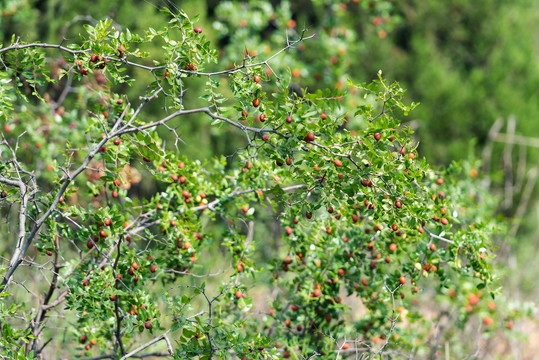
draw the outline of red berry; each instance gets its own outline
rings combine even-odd
[[[381,134],[379,133],[375,133],[374,136],[375,140],[379,141],[381,138]]]
[[[195,33],[202,33],[202,29],[200,27],[196,27],[193,29]]]
[[[309,142],[311,142],[315,140],[315,135],[311,132],[310,132],[305,136],[304,141]]]
[[[151,264],[150,271],[151,273],[155,273],[157,266],[158,265],[153,264],[152,266]]]
[[[290,122],[291,124],[293,120],[291,116],[287,116],[286,118],[286,122],[290,124]]]
[[[100,237],[104,238],[107,237],[107,233],[103,230],[102,229],[99,233]]]
[[[431,251],[435,251],[436,249],[436,245],[433,243],[431,243],[429,247]]]
[[[335,166],[340,167],[342,166],[342,161],[339,159],[335,159],[334,162]]]
[[[260,104],[260,102],[258,98],[255,98],[252,102],[252,103],[254,107],[258,107]]]
[[[115,139],[114,140],[114,145],[120,145],[121,141],[121,139],[117,138]]]
[[[406,278],[404,276],[400,276],[399,281],[403,286],[406,282]]]
[[[151,322],[148,321],[144,323],[146,324],[144,325],[146,329],[151,329],[152,325]]]
[[[260,76],[259,75],[255,75],[253,78],[253,80],[256,82],[254,83],[259,83],[260,80]]]

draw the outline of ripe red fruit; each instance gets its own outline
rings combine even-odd
[[[392,251],[396,251],[397,247],[398,246],[394,243],[391,243],[389,246],[389,250]]]
[[[252,102],[252,103],[254,107],[258,107],[260,104],[260,102],[258,98],[255,98]]]
[[[343,351],[344,350],[347,350],[349,348],[349,344],[345,342],[342,346]]]
[[[241,110],[243,111],[241,113],[242,117],[247,118],[248,114],[249,113],[245,110]]]
[[[440,185],[443,184],[443,179],[442,178],[438,178],[436,181],[436,183]]]
[[[321,114],[321,119],[324,120],[328,119],[327,118],[327,115],[324,113]]]
[[[392,230],[395,231],[399,230],[398,229],[398,225],[394,224],[392,226]]]
[[[110,218],[106,218],[105,222],[103,223],[107,226],[110,226],[112,222]]]
[[[242,211],[245,213],[247,213],[249,209],[248,206],[244,205],[243,207],[242,205]]]
[[[448,220],[445,218],[443,218],[440,220],[443,225],[448,225]]]
[[[80,338],[80,343],[84,344],[87,340],[87,336],[86,335],[82,335]]]
[[[121,185],[121,181],[118,179],[114,179],[114,185],[119,186]]]
[[[339,167],[342,166],[342,161],[339,159],[335,159],[334,162],[335,166]]]
[[[181,162],[178,164],[178,168],[181,169],[185,167],[185,164],[182,162]]]
[[[114,145],[120,145],[121,141],[121,139],[117,138],[115,139],[114,140]]]
[[[107,237],[107,233],[103,230],[102,229],[99,233],[100,237],[104,238]]]
[[[406,282],[406,278],[404,276],[400,276],[399,281],[403,286]]]
[[[344,276],[345,272],[343,269],[339,269],[338,271],[338,275],[340,276]]]
[[[190,193],[186,190],[183,190],[182,192],[182,196],[186,198],[187,199],[191,198],[190,197]]]
[[[268,141],[269,139],[269,135],[268,134],[264,134],[262,137],[262,138],[264,141]]]
[[[491,317],[487,316],[486,315],[483,319],[483,323],[487,326],[491,326],[492,325],[494,321]]]
[[[135,270],[139,269],[138,268],[138,264],[135,262],[132,263],[132,268]]]
[[[367,187],[369,183],[368,180],[364,179],[362,179],[361,182],[362,186]]]
[[[259,118],[260,122],[264,122],[266,118],[266,115],[264,114],[260,114]]]
[[[178,176],[176,174],[172,174],[171,177],[172,180],[174,181],[178,181]]]
[[[87,243],[87,245],[88,249],[92,249],[94,246],[94,242],[92,240],[88,240]]]
[[[292,260],[290,256],[286,256],[283,261],[283,263],[287,265],[290,264],[291,264]]]
[[[310,132],[305,136],[304,141],[309,142],[311,142],[315,140],[315,136],[314,133]]]
[[[286,118],[286,122],[290,124],[290,122],[291,124],[293,120],[291,116],[287,116]]]
[[[117,191],[115,190],[112,191],[112,196],[113,198],[117,198],[119,195]]]
[[[293,231],[291,227],[287,227],[286,230],[285,229],[287,235],[291,235]]]
[[[429,247],[429,248],[431,251],[435,251],[436,249],[436,245],[433,243],[431,243]]]
[[[307,219],[311,219],[312,217],[312,213],[308,212],[306,212],[306,215]]]
[[[240,299],[240,298],[244,297],[243,296],[242,292],[238,290],[235,294],[236,298]]]
[[[253,80],[256,82],[254,83],[259,83],[260,79],[260,76],[258,75],[254,75]]]
[[[293,163],[292,162],[291,158],[287,158],[286,161],[285,161],[288,166],[289,166]]]
[[[109,301],[115,301],[116,299],[116,295],[111,295],[109,299],[111,300]]]
[[[151,264],[150,271],[151,273],[155,273],[157,266],[158,265],[153,264],[152,266]]]
[[[196,33],[200,33],[198,34],[202,33],[202,29],[200,27],[196,27],[192,30]]]
[[[378,141],[381,139],[381,134],[379,133],[375,133],[374,136],[375,140]]]
[[[396,200],[395,202],[395,206],[398,208],[401,208],[402,206],[402,204],[400,200]]]
[[[7,193],[4,189],[0,194],[1,199],[2,198],[6,198],[8,194]]]
[[[151,322],[148,321],[144,323],[146,324],[144,325],[146,329],[151,329],[152,325]]]
[[[326,229],[326,233],[330,235],[332,234],[332,230],[331,227],[327,227]]]
[[[385,260],[386,263],[390,263],[391,261],[389,257],[386,257]]]
[[[404,155],[406,151],[406,148],[403,146],[402,145],[399,151],[401,155]]]
[[[183,175],[182,174],[179,178],[179,182],[182,184],[184,184],[186,181],[186,177]]]
[[[319,297],[321,294],[321,290],[317,288],[317,289],[314,290],[313,294],[315,297]]]

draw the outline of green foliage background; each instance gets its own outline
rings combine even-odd
[[[298,69],[301,75],[295,79],[295,88],[312,90],[336,85],[345,87],[349,77],[357,82],[370,81],[381,68],[386,77],[400,82],[409,100],[422,103],[411,115],[411,126],[416,128],[420,154],[440,165],[448,165],[451,160],[474,158],[473,153],[479,155],[487,140],[488,131],[496,119],[514,115],[518,120],[517,133],[539,137],[539,103],[536,98],[539,88],[539,3],[530,0],[468,1],[461,0],[441,1],[432,0],[339,2],[328,0],[274,1],[270,2],[250,1],[184,1],[171,3],[142,1],[63,1],[59,0],[27,1],[4,1],[0,23],[0,42],[8,43],[13,33],[27,41],[57,42],[60,36],[75,40],[82,31],[82,24],[109,17],[116,23],[136,33],[150,26],[156,27],[165,20],[158,10],[163,6],[183,8],[189,15],[201,14],[199,24],[213,43],[222,49],[221,57],[230,62],[239,62],[244,49],[254,50],[263,57],[280,49],[286,38],[288,19],[294,18],[297,32],[304,25],[318,35],[305,48],[282,56],[276,71]],[[193,116],[178,125],[178,131],[186,143],[181,149],[187,156],[203,159],[216,154],[232,153],[238,135],[232,130],[209,131]],[[513,248],[517,264],[532,263],[537,231],[537,204],[535,192]],[[537,291],[534,280],[539,274],[539,270],[527,267],[525,272],[518,266],[506,275],[515,290],[522,289],[525,298],[533,298]],[[480,173],[480,177],[491,177],[494,191],[501,189],[503,182],[501,167],[493,164],[492,173]],[[190,104],[196,107],[204,81],[192,80],[189,84]],[[143,80],[127,90],[131,97],[137,96],[152,79],[142,72],[134,75]],[[536,163],[538,151],[528,148],[528,163]],[[493,158],[497,160],[503,153],[503,146],[495,145]],[[499,212],[509,217],[513,216],[518,200],[513,207]],[[163,110],[157,106],[150,112],[157,118],[163,115]],[[373,20],[378,16],[384,19],[380,25],[374,25]],[[159,43],[155,45],[151,53],[158,53]],[[136,189],[143,195],[151,189]]]

